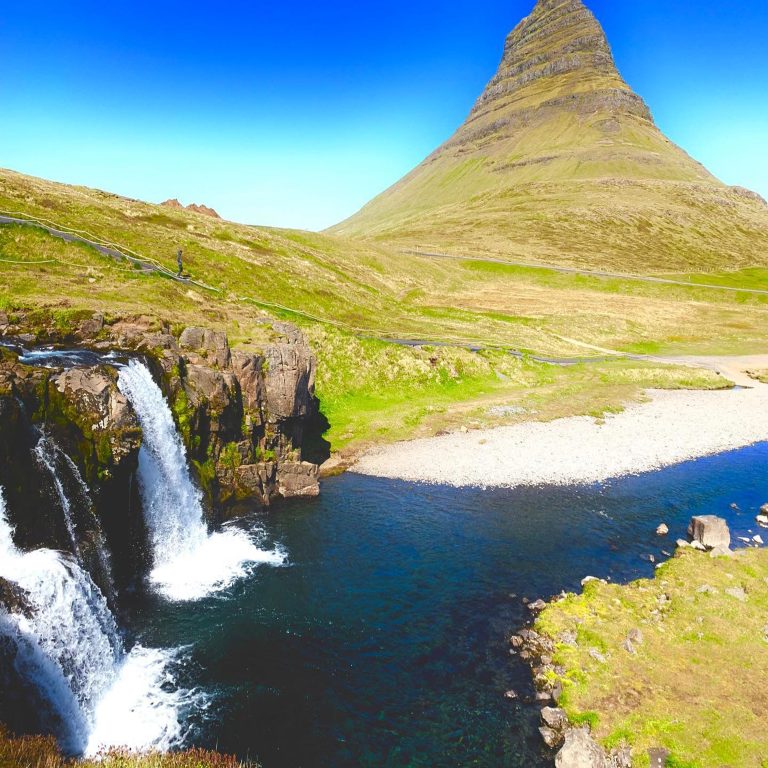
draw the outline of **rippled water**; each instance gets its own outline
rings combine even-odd
[[[768,444],[594,487],[481,491],[428,487],[349,475],[325,482],[320,500],[292,504],[250,522],[289,555],[288,568],[260,568],[225,591],[194,604],[153,602],[140,610],[135,628],[148,646],[190,646],[194,666],[190,681],[206,690],[209,709],[190,718],[193,742],[261,760],[265,768],[395,768],[477,766],[484,768],[552,766],[552,756],[541,748],[534,708],[524,702],[510,703],[502,695],[509,687],[530,694],[529,671],[508,655],[507,636],[529,618],[521,598],[549,597],[563,589],[577,589],[585,574],[621,580],[653,574],[648,554],[663,559],[693,514],[716,513],[729,518],[736,536],[753,528],[757,506],[768,501]],[[662,520],[671,526],[670,536],[660,540],[654,531]]]

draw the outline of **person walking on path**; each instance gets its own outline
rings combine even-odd
[[[177,277],[180,278],[182,277],[183,267],[183,252],[180,247],[177,252],[177,266],[178,268]]]

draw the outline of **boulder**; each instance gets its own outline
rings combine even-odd
[[[713,548],[710,552],[710,557],[733,557],[735,553],[729,547],[721,545]]]
[[[601,664],[607,663],[607,659],[605,655],[595,648],[591,648],[588,652],[590,657],[596,661]]]
[[[518,698],[518,694],[514,690],[510,689],[511,690],[507,690],[504,694],[504,698],[508,700],[515,700]]]
[[[546,707],[542,709],[541,716],[542,722],[548,727],[556,731],[564,731],[568,725],[567,715],[563,709],[550,707]]]
[[[713,515],[693,516],[688,529],[688,534],[693,542],[697,542],[707,549],[713,549],[719,547],[729,548],[731,537],[727,522],[723,519]]]
[[[306,497],[318,496],[320,491],[318,476],[318,466],[307,462],[282,462],[278,468],[277,474],[278,492],[283,498]]]
[[[546,726],[541,726],[539,731],[545,744],[551,749],[556,748],[563,740],[562,734]]]
[[[657,536],[665,536],[669,534],[669,528],[664,522],[657,527],[656,532]]]
[[[625,650],[632,655],[637,654],[637,651],[633,643],[627,638],[622,645]]]
[[[734,587],[732,588],[725,589],[725,593],[741,602],[747,602],[747,594],[745,590],[741,587]]]
[[[559,751],[555,759],[555,768],[611,768],[603,750],[595,741],[587,728],[578,728],[569,731],[565,736],[563,747]]]

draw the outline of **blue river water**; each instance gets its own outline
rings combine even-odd
[[[628,477],[593,486],[481,490],[416,485],[349,474],[325,481],[320,499],[283,505],[271,512],[246,518],[240,524],[265,529],[269,543],[278,543],[289,555],[285,567],[262,566],[227,590],[199,602],[174,604],[159,600],[143,605],[134,618],[134,631],[150,645],[190,646],[189,682],[207,692],[208,710],[190,718],[190,742],[259,760],[265,768],[454,768],[535,768],[553,765],[553,755],[544,748],[537,732],[537,709],[525,699],[532,694],[529,670],[509,653],[508,636],[531,619],[524,601],[577,589],[587,574],[622,581],[654,574],[650,556],[663,561],[694,514],[714,513],[728,518],[735,536],[757,533],[754,520],[757,508],[768,500],[768,443],[635,477]],[[661,539],[654,532],[661,521],[670,525],[670,536]],[[502,696],[511,687],[521,695],[514,703]]]

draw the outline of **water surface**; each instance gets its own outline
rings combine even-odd
[[[620,580],[653,575],[649,555],[663,560],[694,514],[715,513],[729,518],[736,536],[753,529],[757,507],[768,500],[768,445],[762,445],[588,488],[550,487],[488,491],[422,486],[349,474],[324,482],[321,499],[291,504],[242,524],[267,529],[268,545],[277,544],[288,554],[288,566],[259,568],[227,590],[195,603],[172,603],[159,599],[140,607],[134,627],[147,645],[166,647],[191,645],[192,664],[185,674],[208,694],[208,710],[192,718],[192,742],[260,760],[266,768],[396,768],[476,766],[483,768],[552,766],[552,755],[541,747],[535,706],[503,699],[503,692],[514,687],[524,698],[531,693],[529,671],[509,654],[507,637],[530,617],[522,601],[576,589],[586,574]],[[654,531],[662,520],[671,527],[670,537],[659,539]]]

